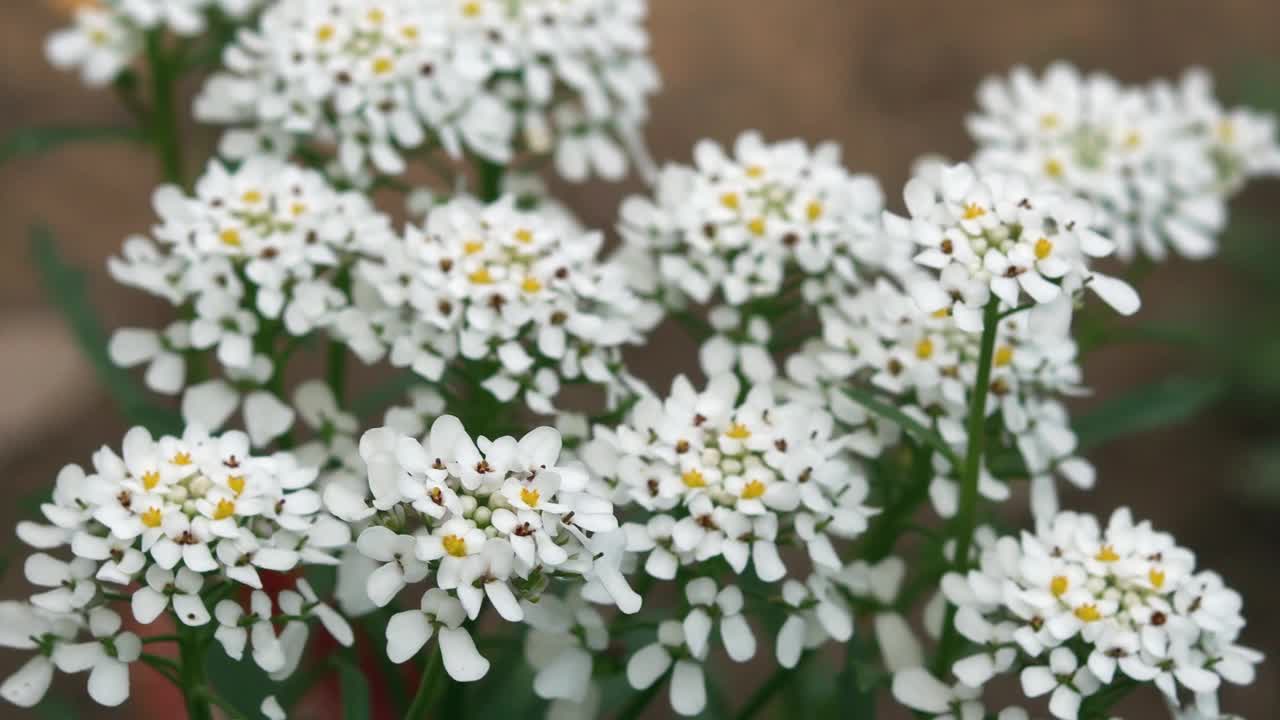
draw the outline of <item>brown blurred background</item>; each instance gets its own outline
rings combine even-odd
[[[971,151],[962,122],[980,78],[1023,62],[1039,67],[1058,57],[1135,82],[1176,75],[1191,64],[1207,65],[1219,78],[1220,94],[1232,100],[1233,77],[1254,62],[1280,59],[1280,2],[1185,0],[936,3],[923,0],[651,0],[654,53],[666,86],[653,104],[648,136],[657,159],[687,160],[693,142],[704,136],[728,142],[742,129],[759,128],[770,138],[837,139],[844,147],[847,166],[879,176],[894,207],[913,158],[930,151],[961,159]],[[61,464],[87,461],[90,451],[104,443],[118,445],[124,427],[43,291],[30,265],[26,228],[39,220],[53,227],[67,260],[88,270],[88,291],[108,327],[160,322],[163,308],[110,282],[103,263],[129,233],[146,230],[153,221],[149,195],[159,176],[145,151],[122,146],[76,146],[42,158],[20,160],[0,168],[0,475],[12,499],[51,482]],[[1101,481],[1094,493],[1069,495],[1066,504],[1102,513],[1126,503],[1197,551],[1203,566],[1217,569],[1246,597],[1247,642],[1272,656],[1254,686],[1224,691],[1224,708],[1255,718],[1274,718],[1280,703],[1280,585],[1275,554],[1280,546],[1280,509],[1247,503],[1234,490],[1249,442],[1278,439],[1272,412],[1244,414],[1227,404],[1192,423],[1115,442],[1095,454]],[[42,41],[59,20],[47,3],[8,1],[0,5],[0,137],[20,127],[47,124],[121,124],[129,121],[110,93],[86,90],[76,76],[55,71],[43,60]],[[1170,262],[1144,285],[1147,316],[1165,318],[1238,292],[1233,275],[1219,263]],[[1085,371],[1099,398],[1192,364],[1184,351],[1132,346],[1092,355]],[[611,228],[620,198],[639,187],[631,183],[560,187],[561,196],[594,227]],[[656,341],[665,347],[641,373],[663,386],[676,368],[694,365],[692,349],[678,332],[662,332]],[[1276,217],[1280,182],[1256,184],[1237,204]],[[1161,717],[1150,701],[1123,707],[1130,718]],[[4,597],[23,592],[20,566],[3,579]],[[0,504],[0,528],[12,528],[17,511],[12,501]],[[1273,322],[1238,327],[1240,333],[1277,333]],[[15,667],[15,655],[0,654],[0,673]],[[196,128],[191,142],[207,143],[210,135]],[[103,717],[132,717],[128,708]],[[19,716],[5,705],[0,717]]]

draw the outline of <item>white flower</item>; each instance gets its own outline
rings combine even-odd
[[[692,716],[702,712],[706,705],[705,675],[701,664],[704,656],[695,655],[687,646],[683,627],[680,622],[669,620],[658,626],[658,641],[639,649],[629,658],[626,669],[627,680],[635,690],[647,689],[670,672],[669,700],[676,713],[685,716]]]
[[[0,604],[0,647],[24,650],[39,650],[37,654],[0,684],[0,697],[17,706],[27,708],[37,705],[48,691],[53,679],[54,663],[51,656],[64,643],[72,641],[79,630],[79,623],[68,616],[48,614],[27,603],[7,601]]]
[[[186,379],[186,363],[182,353],[190,347],[189,327],[186,323],[172,323],[163,333],[141,328],[122,328],[113,334],[108,346],[108,354],[114,364],[124,367],[131,367],[146,363],[145,382],[148,388],[160,393],[172,395],[180,391]]]
[[[960,684],[946,686],[923,668],[915,667],[896,672],[893,676],[891,691],[894,698],[905,706],[924,713],[931,713],[935,720],[977,720],[984,717],[983,704],[978,700],[979,690]]]
[[[780,666],[791,669],[797,665],[804,650],[818,647],[829,638],[844,643],[851,637],[854,630],[850,609],[830,581],[822,575],[814,574],[804,583],[789,578],[783,585],[782,590],[783,601],[789,606],[788,615],[777,635],[775,652]]]
[[[392,662],[402,663],[417,654],[432,636],[436,636],[446,671],[457,682],[471,682],[479,679],[487,673],[490,663],[477,652],[470,634],[462,625],[467,615],[460,602],[445,591],[434,587],[422,596],[421,609],[402,612],[393,616],[387,626],[387,653]]]
[[[74,24],[51,35],[46,42],[45,51],[50,62],[56,67],[63,69],[79,68],[84,82],[91,87],[101,87],[110,84],[142,50],[143,34],[113,11],[92,6],[80,6],[75,13]]]
[[[90,696],[99,704],[110,707],[118,706],[129,698],[129,664],[138,660],[142,647],[140,639],[133,632],[121,632],[122,622],[119,615],[105,608],[95,608],[88,613],[88,626],[94,640],[78,644],[61,644],[54,650],[53,662],[62,672],[75,673],[89,670],[88,691]]]
[[[756,647],[754,634],[743,615],[744,599],[742,591],[732,584],[717,591],[714,580],[705,577],[693,580],[685,585],[685,593],[691,609],[682,622],[687,645],[695,656],[705,656],[709,637],[716,620],[719,620],[721,640],[729,657],[736,662],[745,662],[754,656]]]
[[[364,530],[357,539],[357,548],[364,555],[383,564],[368,577],[367,590],[370,599],[379,607],[384,607],[409,583],[418,582],[427,576],[429,566],[416,558],[417,539],[411,535],[397,534],[383,526],[373,526]]]
[[[187,387],[183,393],[181,408],[183,417],[187,423],[215,429],[223,426],[243,402],[242,412],[245,427],[255,447],[263,447],[289,430],[293,425],[296,415],[295,410],[269,390],[261,388],[272,376],[272,366],[270,360],[258,354],[247,369],[228,372],[228,379],[214,379]],[[238,386],[253,388],[242,394]]]
[[[1083,697],[1095,693],[1102,685],[1086,666],[1078,666],[1078,660],[1069,648],[1060,647],[1054,649],[1050,655],[1048,665],[1026,667],[1020,674],[1021,685],[1024,693],[1031,699],[1053,692],[1048,706],[1053,715],[1061,720],[1076,720]]]
[[[530,630],[526,637],[524,652],[526,659],[536,671],[533,682],[533,691],[540,697],[553,701],[549,713],[583,718],[592,717],[592,709],[598,707],[600,691],[592,679],[593,654],[603,652],[608,646],[608,632],[602,617],[575,593],[564,600],[554,596],[543,596],[538,603],[526,603],[523,607]]]
[[[209,612],[200,596],[203,581],[200,575],[185,567],[179,568],[176,574],[157,565],[152,565],[146,572],[146,585],[138,589],[131,597],[132,610],[136,620],[145,625],[153,622],[172,604],[175,615],[183,624],[194,627],[206,624],[210,619]]]

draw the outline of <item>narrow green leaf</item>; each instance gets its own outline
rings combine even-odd
[[[956,468],[960,467],[960,463],[954,451],[939,434],[906,414],[901,410],[878,397],[871,390],[855,385],[848,385],[843,389],[849,397],[873,413],[898,425],[907,433],[936,450]]]
[[[839,714],[844,717],[855,718],[859,720],[874,720],[876,712],[874,685],[872,674],[876,671],[870,645],[861,635],[861,632],[855,632],[846,645],[846,654],[844,667],[836,681]]]
[[[1222,397],[1227,384],[1218,378],[1174,377],[1141,387],[1107,401],[1089,413],[1076,419],[1075,428],[1079,438],[1081,450],[1089,450],[1120,437],[1174,426],[1189,420]]]
[[[145,394],[127,372],[112,363],[107,353],[108,337],[85,294],[83,273],[67,265],[59,255],[52,233],[46,226],[35,226],[30,232],[33,260],[51,300],[61,311],[83,353],[93,366],[102,384],[106,387],[124,415],[133,423],[145,426],[156,432],[179,432],[182,423],[176,412],[150,404]]]
[[[145,136],[139,129],[132,127],[47,127],[22,129],[12,134],[0,144],[0,166],[21,157],[39,155],[50,152],[68,144],[102,142],[145,142]]]
[[[370,692],[368,682],[360,668],[352,661],[343,657],[337,664],[340,686],[344,720],[369,720],[371,712]]]
[[[78,707],[69,700],[50,693],[34,709],[36,716],[48,720],[75,720],[82,717]]]

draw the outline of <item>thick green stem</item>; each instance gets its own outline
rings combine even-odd
[[[977,374],[971,396],[967,425],[968,443],[960,478],[960,498],[952,536],[956,539],[952,566],[961,571],[968,569],[970,551],[977,518],[979,478],[985,449],[986,429],[986,405],[989,389],[999,317],[999,300],[992,296],[985,308]],[[955,606],[948,606],[941,643],[934,667],[934,672],[943,673],[954,659],[960,639],[954,623]]]
[[[151,75],[151,88],[152,100],[149,132],[159,158],[164,179],[168,182],[183,186],[185,182],[175,94],[179,68],[177,60],[166,53],[163,29],[149,31],[146,37],[146,53]]]
[[[501,189],[504,170],[502,166],[498,164],[477,156],[474,160],[475,169],[478,176],[478,184],[479,198],[487,203],[496,201],[501,195]]]
[[[213,709],[207,693],[207,681],[204,664],[205,650],[202,634],[199,629],[181,626],[179,630],[179,644],[180,660],[179,683],[184,699],[189,720],[213,720]]]
[[[439,687],[443,669],[443,664],[439,648],[433,648],[427,659],[419,685],[410,707],[405,715],[403,720],[425,720],[432,708],[434,701],[440,697]]]

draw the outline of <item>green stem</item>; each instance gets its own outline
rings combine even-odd
[[[178,65],[166,54],[163,29],[155,29],[146,34],[146,53],[151,75],[152,109],[149,129],[158,154],[164,179],[170,183],[184,186],[182,147],[180,141],[175,93]]]
[[[616,717],[617,720],[634,720],[639,717],[658,694],[661,688],[669,678],[672,671],[668,670],[651,685],[635,695],[619,712]]]
[[[1110,686],[1085,699],[1081,706],[1078,716],[1081,720],[1103,720],[1110,716],[1110,709],[1132,692],[1139,684],[1130,678],[1121,678]]]
[[[344,343],[336,339],[331,339],[328,344],[326,362],[327,382],[334,395],[339,407],[345,407],[346,367],[347,349]],[[336,275],[334,284],[337,289],[345,295],[349,295],[351,287],[351,276],[349,267],[342,267]]]
[[[480,157],[476,156],[473,160],[478,178],[478,184],[479,198],[486,203],[494,202],[500,198],[503,175],[504,171],[503,166]]]
[[[205,649],[199,629],[180,626],[179,631],[180,670],[178,676],[180,688],[184,697],[189,720],[213,720],[213,709],[207,693],[207,681],[204,664]]]
[[[993,296],[985,307],[977,374],[972,394],[967,425],[968,443],[960,478],[960,495],[953,536],[956,541],[952,565],[963,572],[967,568],[977,516],[979,478],[985,446],[986,401],[988,396],[999,317],[999,300]],[[939,653],[935,660],[934,672],[942,673],[953,660],[960,638],[954,626],[955,606],[948,606]]]
[[[807,653],[799,659],[796,665],[790,668],[778,668],[764,685],[760,686],[749,698],[741,711],[737,714],[737,720],[748,720],[764,709],[776,693],[781,690],[809,657]]]
[[[421,677],[417,691],[403,720],[425,720],[432,707],[434,699],[438,699],[437,687],[440,683],[443,669],[441,654],[437,647],[431,651]]]

